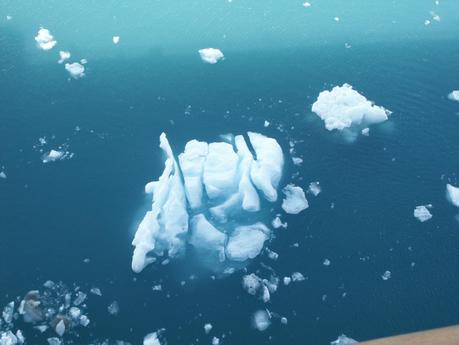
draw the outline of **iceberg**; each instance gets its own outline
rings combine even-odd
[[[211,64],[215,64],[220,60],[224,58],[224,56],[220,49],[212,48],[203,48],[205,49],[200,49],[198,52],[203,62]]]
[[[459,187],[456,187],[450,184],[447,184],[446,188],[447,194],[447,199],[455,206],[459,207]]]
[[[357,341],[353,339],[346,336],[347,335],[341,334],[336,340],[331,342],[330,344],[333,345],[347,345],[356,344],[357,342]]]
[[[146,183],[145,192],[153,197],[151,210],[147,211],[137,230],[132,243],[135,248],[132,259],[132,268],[134,272],[139,272],[159,257],[167,256],[167,260],[184,254],[188,244],[198,253],[216,259],[221,263],[227,262],[236,264],[250,260],[259,255],[263,249],[265,242],[271,238],[271,231],[266,225],[247,216],[249,212],[255,215],[261,210],[261,195],[269,202],[277,201],[277,188],[282,175],[284,159],[282,150],[276,140],[257,133],[248,132],[248,136],[254,154],[243,135],[225,136],[224,142],[216,142],[210,143],[192,140],[187,143],[183,152],[176,158],[164,132],[160,137],[160,146],[166,155],[163,173],[157,181]]]
[[[42,156],[42,162],[45,163],[53,162],[65,158],[65,152],[52,149],[49,152]]]
[[[71,57],[71,53],[67,51],[60,51],[59,53],[60,59],[58,61],[59,64],[61,64],[65,61],[69,59]]]
[[[459,102],[459,90],[455,90],[451,92],[448,96],[449,99],[455,101]]]
[[[430,208],[433,206],[431,205],[420,205],[422,206],[417,206],[414,210],[413,214],[415,218],[417,218],[420,222],[424,222],[432,218],[432,214],[430,212],[428,208]]]
[[[265,331],[271,324],[270,315],[267,311],[263,310],[258,310],[253,316],[253,324],[256,329],[260,331]]]
[[[38,48],[42,49],[43,50],[49,50],[53,48],[57,43],[57,42],[51,34],[49,30],[45,28],[40,28],[35,38],[35,40],[37,43]]]
[[[365,97],[353,89],[351,85],[347,84],[340,86],[335,86],[331,91],[325,90],[320,93],[316,101],[312,106],[312,112],[316,113],[324,122],[327,130],[331,131],[335,129],[341,131],[347,128],[355,127],[366,128],[370,125],[380,123],[387,120],[391,113],[390,111],[380,106],[375,105]]]
[[[282,190],[285,195],[285,198],[282,203],[282,207],[286,213],[291,214],[297,214],[309,207],[309,205],[304,192],[302,188],[294,185],[293,184],[289,184]]]
[[[140,272],[149,264],[153,262],[154,258],[148,256],[149,252],[153,252],[160,256],[166,251],[169,256],[173,257],[184,251],[185,243],[183,237],[187,234],[188,228],[188,216],[185,193],[178,166],[169,143],[164,132],[160,137],[160,147],[166,153],[167,157],[164,170],[158,181],[151,184],[153,196],[152,210],[148,211],[139,226],[132,243],[135,247],[132,262],[132,268],[134,272]]]

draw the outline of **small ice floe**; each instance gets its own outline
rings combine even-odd
[[[447,184],[446,188],[446,192],[447,198],[453,205],[459,207],[459,187],[456,187],[450,184]]]
[[[270,122],[265,120],[264,123],[264,127],[268,127],[270,124]]]
[[[153,291],[162,291],[162,285],[160,284],[156,284],[158,285],[154,285],[152,288]]]
[[[255,328],[260,331],[265,331],[271,324],[270,316],[268,312],[265,310],[259,310],[254,313],[252,321]]]
[[[292,281],[291,277],[286,276],[286,277],[283,278],[283,282],[285,286],[288,286],[291,282]]]
[[[323,265],[326,266],[330,266],[331,265],[331,261],[329,259],[325,259],[323,262]]]
[[[214,336],[212,339],[212,345],[219,345],[220,343],[220,339],[218,337]]]
[[[437,21],[435,22],[439,22],[441,21],[441,17],[436,13],[433,11],[431,11],[430,14],[432,18],[432,20]]]
[[[432,214],[430,213],[429,208],[433,208],[431,204],[428,205],[426,205],[416,206],[413,213],[414,217],[418,219],[420,222],[424,222],[432,218]]]
[[[299,157],[292,157],[292,161],[294,164],[295,165],[299,166],[303,163],[303,159]]]
[[[303,4],[303,8],[304,7],[306,8],[311,7],[311,3],[307,2],[304,2]]]
[[[282,208],[286,213],[291,214],[297,214],[309,207],[308,201],[306,199],[305,194],[302,188],[294,185],[290,184],[282,189],[285,196],[282,203]]]
[[[84,58],[82,59],[80,59],[80,63],[84,65],[88,63],[88,60]]]
[[[117,315],[119,312],[119,305],[117,301],[113,301],[107,308],[110,315]]]
[[[48,345],[61,345],[62,343],[60,339],[56,337],[52,337],[47,339]]]
[[[75,63],[67,63],[65,64],[65,68],[69,73],[72,78],[77,79],[81,78],[85,76],[85,67],[81,64],[77,62],[73,62]]]
[[[113,36],[112,39],[113,44],[115,44],[115,45],[119,43],[120,39],[120,36]]]
[[[65,61],[69,59],[71,57],[71,53],[68,51],[60,51],[59,53],[59,57],[60,57],[58,61],[59,64],[61,64]]]
[[[279,254],[273,251],[268,248],[265,249],[267,250],[265,250],[267,254],[270,259],[275,261],[276,260],[279,258]]]
[[[58,336],[61,337],[64,335],[66,329],[65,325],[64,320],[60,320],[57,324],[55,328],[55,331]]]
[[[6,18],[7,21],[9,21],[13,19],[13,17],[9,15],[7,15]]]
[[[272,227],[276,229],[281,228],[287,228],[288,224],[289,223],[285,222],[283,223],[280,218],[280,215],[277,215],[272,222]]]
[[[286,325],[288,323],[288,319],[285,317],[281,317],[281,324]]]
[[[143,345],[161,345],[161,343],[159,339],[160,334],[165,330],[163,329],[162,329],[155,332],[149,334],[145,336],[143,341]]]
[[[344,43],[345,48],[348,49],[352,48],[352,45],[346,42],[347,43]]]
[[[381,278],[386,281],[387,279],[388,281],[391,277],[391,272],[387,270],[388,271],[386,271],[382,274]]]
[[[370,132],[370,130],[367,126],[367,128],[362,129],[361,134],[365,136],[369,136]]]
[[[6,305],[3,310],[2,313],[3,320],[4,320],[6,324],[11,324],[13,320],[15,304],[14,301],[12,301]]]
[[[359,343],[357,341],[353,339],[346,336],[347,335],[341,334],[336,340],[331,342],[330,345],[347,345]]]
[[[424,25],[427,26],[431,24],[431,21],[427,19],[424,21]]]
[[[207,322],[204,326],[204,330],[206,334],[209,334],[213,327],[212,324],[208,323]]]
[[[294,272],[293,274],[292,272],[291,278],[292,282],[296,282],[303,281],[306,279],[303,275],[302,273],[298,272]]]
[[[37,43],[38,48],[42,49],[43,50],[49,50],[53,48],[57,43],[57,42],[51,34],[49,30],[45,28],[40,28],[35,39]]]
[[[70,154],[69,152],[56,150],[53,149],[43,155],[42,158],[41,157],[43,163],[56,162],[54,161],[62,160],[68,157]]]
[[[220,60],[224,58],[224,56],[220,49],[213,48],[203,48],[205,49],[200,49],[198,52],[203,62],[204,62],[211,64],[215,64]]]
[[[253,274],[245,275],[243,278],[242,284],[244,289],[251,295],[256,296],[265,303],[269,302],[271,294],[277,291],[279,280],[277,277],[271,276],[270,280],[266,279],[262,279],[256,275],[252,273]]]
[[[0,179],[6,179],[7,177],[7,176],[5,172],[6,171],[1,170],[3,171],[0,171]]]
[[[338,17],[334,17],[334,21],[339,22],[340,20],[340,18]]]
[[[90,291],[92,294],[99,296],[102,296],[102,293],[100,289],[95,287],[93,288],[91,288]]]
[[[321,193],[321,189],[320,182],[316,181],[317,182],[311,182],[309,185],[308,192],[314,195],[315,196],[319,195]]]
[[[316,101],[312,106],[312,111],[324,121],[326,129],[330,131],[335,130],[341,131],[347,128],[356,127],[365,128],[370,125],[380,123],[387,120],[391,112],[382,107],[374,105],[374,104],[352,88],[348,83],[341,86],[335,86],[331,91],[325,90],[320,93]]]
[[[448,96],[449,99],[455,101],[459,102],[459,90],[455,90],[451,92]]]

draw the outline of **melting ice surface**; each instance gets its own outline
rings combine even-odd
[[[176,158],[164,132],[160,137],[160,146],[166,155],[165,168],[158,180],[147,184],[145,188],[146,192],[152,195],[152,208],[145,215],[138,228],[133,241],[135,247],[132,260],[132,271],[140,272],[157,257],[166,255],[170,258],[183,255],[187,244],[193,246],[197,252],[222,262],[243,262],[257,256],[271,235],[270,229],[260,221],[247,224],[248,214],[260,212],[260,195],[269,202],[277,201],[278,196],[277,189],[281,178],[284,162],[283,152],[276,140],[257,133],[248,132],[248,137],[255,154],[251,152],[244,137],[240,135],[230,138],[230,142],[219,142],[209,143],[192,140],[187,143],[184,152]]]

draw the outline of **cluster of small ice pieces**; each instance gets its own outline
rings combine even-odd
[[[57,43],[53,36],[48,29],[41,27],[38,32],[35,38],[38,48],[45,50],[51,50]],[[85,76],[85,69],[84,65],[87,61],[85,59],[81,59],[79,62],[67,63],[64,66],[72,78],[77,79],[81,78]],[[61,64],[63,63],[71,57],[71,53],[68,51],[63,51],[62,49],[59,53],[59,58],[58,63]],[[114,43],[116,44],[114,39]]]
[[[355,128],[359,129],[366,128],[370,125],[380,123],[387,120],[391,113],[390,111],[382,107],[375,105],[365,97],[355,90],[348,83],[341,86],[335,86],[331,91],[325,90],[320,93],[316,101],[312,106],[312,111],[318,115],[325,123],[326,129],[330,131],[335,129],[341,131],[345,129]]]
[[[432,206],[431,204],[427,204],[429,205],[424,205],[418,206],[415,208],[413,213],[414,217],[418,219],[420,222],[424,222],[432,218],[432,215],[430,211],[428,210],[433,207]]]
[[[218,263],[241,263],[254,258],[262,251],[265,242],[271,238],[271,230],[261,222],[246,224],[250,214],[255,214],[261,210],[260,194],[269,202],[275,202],[278,197],[277,188],[281,178],[284,162],[283,152],[276,140],[258,133],[248,132],[247,135],[255,155],[251,151],[243,135],[226,136],[227,142],[218,142],[210,143],[191,140],[185,145],[185,151],[176,158],[164,132],[160,137],[160,146],[166,154],[165,168],[158,181],[148,183],[145,187],[145,191],[152,195],[152,209],[146,213],[138,228],[133,241],[135,247],[132,260],[132,270],[139,273],[149,264],[155,261],[155,257],[166,256],[170,258],[183,255],[187,244],[193,246],[196,251],[208,258],[216,258]],[[283,190],[287,195],[283,208],[292,213],[296,213],[307,207],[303,189],[290,185]]]
[[[224,58],[224,54],[219,49],[213,48],[206,48],[198,50],[198,52],[203,62],[211,64],[215,64],[220,60]]]

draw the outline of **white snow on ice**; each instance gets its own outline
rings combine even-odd
[[[204,62],[211,64],[215,64],[220,60],[224,58],[224,56],[220,49],[213,48],[203,48],[205,49],[200,49],[198,52],[203,62]]]
[[[325,123],[326,129],[330,131],[335,129],[342,130],[356,126],[359,127],[367,127],[370,125],[380,123],[387,120],[391,112],[382,107],[374,105],[374,104],[352,88],[348,83],[341,86],[335,86],[331,91],[325,90],[320,93],[316,101],[312,106],[312,111],[318,115]]]
[[[51,34],[49,30],[45,28],[40,28],[35,38],[38,47],[43,50],[49,50],[53,48],[57,43],[57,42]]]

